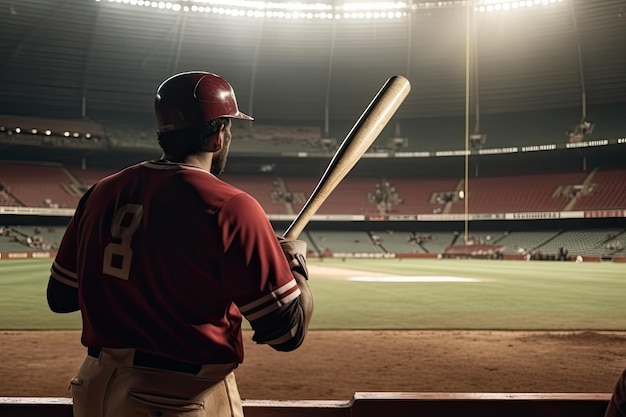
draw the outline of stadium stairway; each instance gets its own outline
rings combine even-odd
[[[248,417],[413,417],[444,417],[448,416],[485,417],[602,417],[611,395],[604,393],[440,393],[388,392],[356,392],[350,401],[330,400],[305,400],[301,401],[285,400],[243,400],[245,417]],[[0,415],[7,417],[72,417],[72,404],[70,398],[18,397],[0,397]]]
[[[567,210],[573,210],[579,199],[580,195],[586,195],[589,191],[595,174],[598,168],[594,168],[585,178],[582,184],[582,188],[578,192],[574,193],[569,201],[563,210],[569,211]]]

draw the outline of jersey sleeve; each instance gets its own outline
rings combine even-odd
[[[255,333],[252,339],[260,343],[267,343],[274,347],[291,345],[295,339],[299,345],[304,326],[304,316],[299,302],[300,290],[278,241],[277,237],[265,213],[259,203],[249,195],[242,193],[234,197],[225,204],[220,215],[224,255],[223,268],[225,278],[233,299],[244,317],[249,321]]]
[[[76,235],[76,230],[73,219],[68,225],[62,240],[60,244],[59,249],[50,269],[52,279],[54,279],[63,284],[71,287],[78,288],[78,279],[76,269],[76,252],[77,248]]]
[[[63,284],[71,287],[78,288],[78,277],[76,269],[76,260],[78,248],[77,233],[77,224],[83,209],[85,202],[93,190],[93,185],[83,196],[80,201],[75,212],[66,229],[55,258],[50,270],[52,278]]]

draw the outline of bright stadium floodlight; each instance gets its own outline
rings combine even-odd
[[[338,7],[346,11],[354,11],[358,12],[365,11],[380,11],[403,10],[407,8],[407,4],[403,2],[378,2],[374,3],[347,3]]]
[[[312,19],[326,20],[331,19],[398,19],[420,10],[467,7],[467,0],[429,1],[408,2],[397,1],[329,3],[313,2],[269,2],[254,0],[184,0],[162,1],[138,0],[93,0],[97,2],[106,2],[131,6],[155,8],[160,10],[176,12],[209,13],[245,18]],[[508,11],[550,5],[564,0],[475,0],[474,10],[480,13],[504,12]]]
[[[564,0],[482,0],[477,3],[475,10],[481,13],[503,12],[525,8],[530,8],[538,6],[547,6],[553,4],[562,2]]]

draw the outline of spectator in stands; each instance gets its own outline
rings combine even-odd
[[[242,417],[243,410],[233,371],[243,361],[242,318],[246,318],[254,332],[253,340],[282,352],[297,349],[304,341],[312,312],[312,298],[307,284],[306,243],[277,238],[261,205],[248,194],[216,178],[223,170],[231,143],[231,118],[253,120],[239,111],[231,85],[221,77],[208,72],[187,72],[170,77],[158,88],[155,102],[159,143],[164,152],[161,159],[139,163],[101,180],[84,194],[66,231],[52,266],[47,295],[51,310],[62,313],[80,310],[83,321],[82,343],[87,347],[87,356],[71,384],[74,417],[133,416]]]

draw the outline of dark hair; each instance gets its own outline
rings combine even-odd
[[[229,118],[217,118],[205,124],[163,133],[158,131],[158,143],[162,150],[167,154],[179,156],[185,156],[199,153],[206,149],[209,138],[213,136],[218,131],[222,125],[228,125]]]

